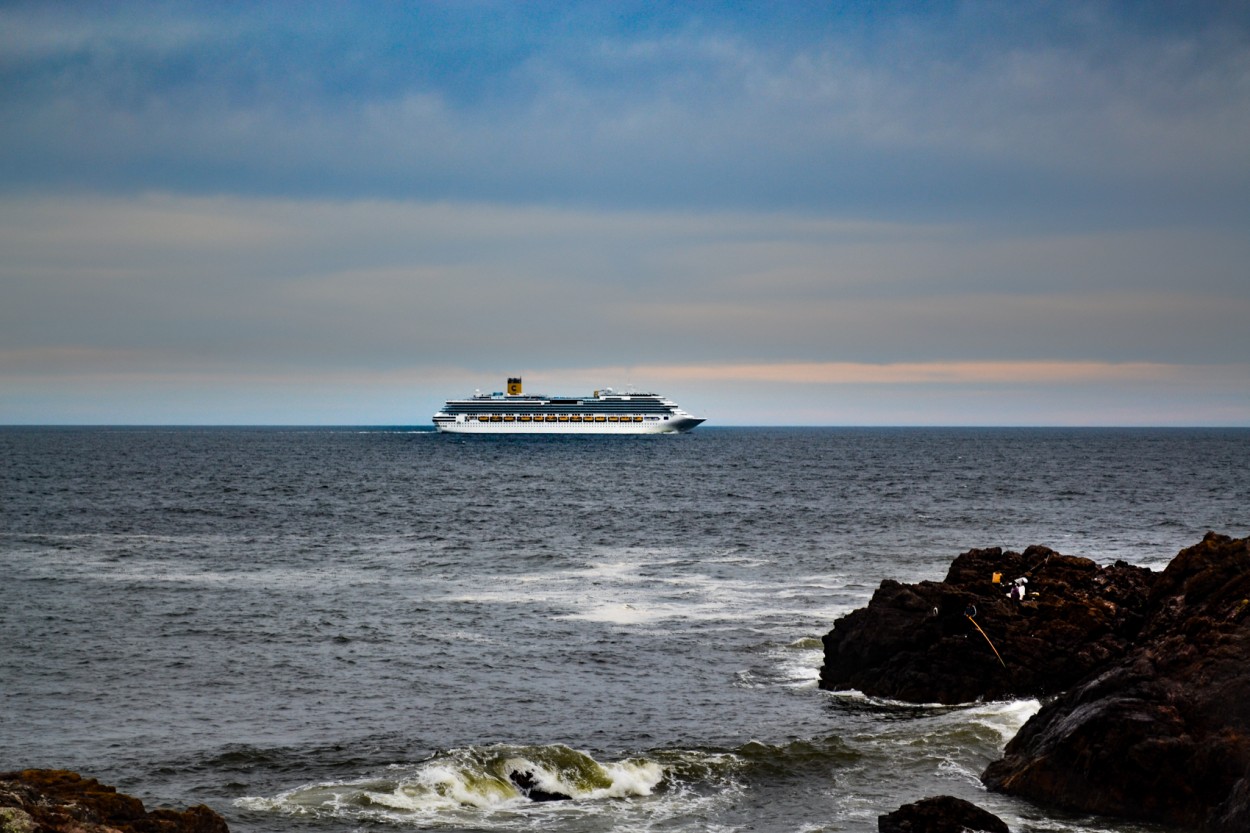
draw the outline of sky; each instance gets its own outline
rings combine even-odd
[[[426,425],[441,403],[522,375],[527,391],[573,396],[606,386],[660,392],[714,425],[973,425],[1250,426],[1250,5],[1240,2],[574,2],[447,0],[420,2],[61,3],[0,3],[0,424],[177,424]]]

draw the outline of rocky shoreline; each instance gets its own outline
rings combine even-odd
[[[831,690],[859,689],[868,695],[912,702],[956,703],[1034,695],[1048,701],[981,776],[988,787],[1050,806],[1178,826],[1208,833],[1243,833],[1250,828],[1250,540],[1208,533],[1201,543],[1184,550],[1159,574],[1120,562],[1107,567],[1037,546],[1020,553],[972,549],[955,559],[944,581],[905,585],[885,580],[868,606],[839,619],[826,637],[820,687]],[[1011,587],[1028,588],[1019,602],[1007,595]]]
[[[28,769],[0,774],[0,833],[229,833],[225,821],[214,811],[202,804],[183,810],[160,808],[148,811],[139,799],[117,792],[115,788],[67,770]]]
[[[1242,833],[1250,829],[1250,539],[1208,533],[1200,543],[1181,551],[1161,573],[1119,562],[1106,566],[1035,545],[1018,554],[996,548],[971,550],[955,558],[944,581],[906,585],[886,579],[866,606],[839,619],[825,638],[820,687],[909,702],[953,704],[993,699],[1039,697],[1046,702],[981,776],[987,787],[1053,807],[1171,825],[1205,833]],[[229,833],[225,821],[209,807],[146,810],[141,801],[71,771],[35,769],[0,773],[0,833]],[[963,830],[1006,831],[1001,821],[960,799],[933,796],[879,818],[880,830],[928,833]]]

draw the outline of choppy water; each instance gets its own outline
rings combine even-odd
[[[688,435],[652,437],[466,438],[384,429],[0,429],[0,769],[37,766],[77,768],[155,804],[209,803],[238,831],[452,830],[875,831],[877,815],[927,795],[950,793],[975,801],[1024,831],[1139,831],[1141,826],[1058,815],[982,790],[977,775],[1038,705],[1028,700],[950,708],[904,706],[818,691],[819,639],[838,616],[865,603],[881,579],[941,579],[952,557],[971,547],[1047,545],[1064,552],[1159,567],[1210,529],[1240,536],[1250,531],[1250,430],[729,429],[703,427]],[[536,804],[520,796],[508,774],[523,771],[574,800]]]

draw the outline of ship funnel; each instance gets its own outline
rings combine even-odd
[[[507,381],[507,394],[513,396],[522,394],[522,379],[519,377],[510,377]]]

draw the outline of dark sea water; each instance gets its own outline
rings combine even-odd
[[[154,805],[208,803],[237,831],[876,831],[876,816],[928,795],[958,794],[1002,816],[1014,831],[1143,831],[1139,825],[1052,813],[981,789],[978,775],[1038,705],[1034,701],[985,703],[956,708],[906,706],[817,690],[821,637],[838,616],[863,605],[882,579],[941,580],[952,558],[971,547],[1044,545],[1106,563],[1119,559],[1158,568],[1209,530],[1240,536],[1250,533],[1250,430],[866,429],[721,429],[705,426],[688,435],[643,437],[463,438],[399,429],[0,428],[0,769],[64,766],[102,779]],[[530,803],[508,783],[509,771],[530,771],[544,787],[573,795],[571,802]]]

